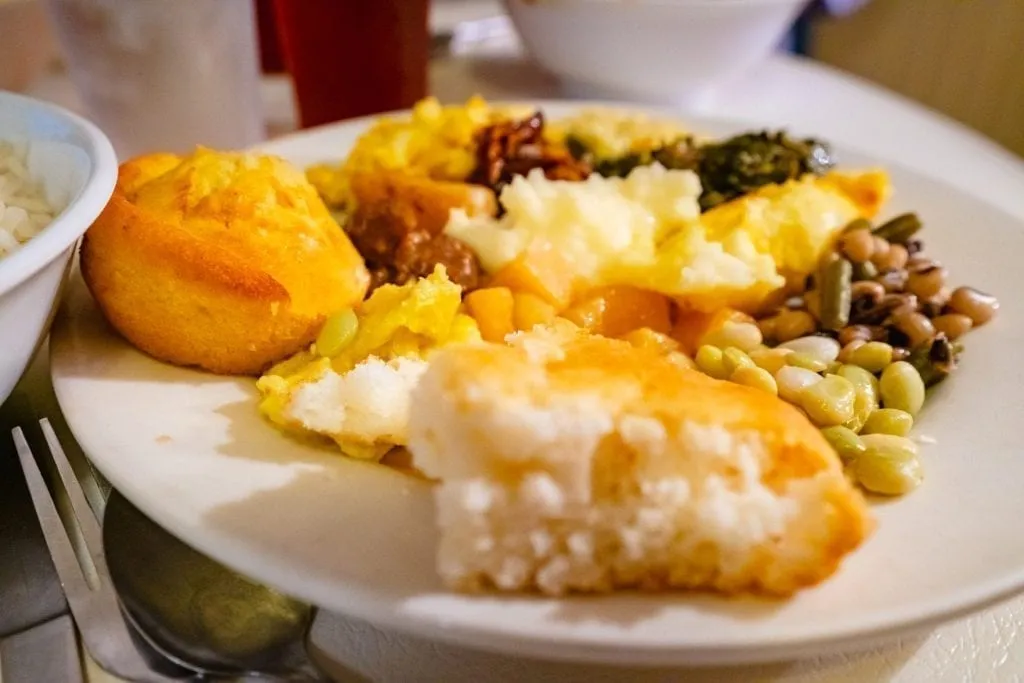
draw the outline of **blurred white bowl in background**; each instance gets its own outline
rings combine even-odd
[[[62,288],[78,241],[105,206],[111,195],[117,178],[118,166],[114,151],[107,137],[91,123],[62,109],[24,96],[0,92],[0,140],[29,140],[27,169],[31,177],[43,185],[48,201],[64,207],[50,224],[12,253],[0,259],[0,405],[7,398],[47,333],[62,292]]]
[[[22,91],[45,71],[48,65],[58,57],[58,52],[43,3],[39,0],[0,0],[0,90]]]
[[[809,0],[505,0],[507,9],[526,48],[539,65],[561,79],[574,93],[669,104],[692,104],[745,73],[775,50]]]

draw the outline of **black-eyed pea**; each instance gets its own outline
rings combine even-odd
[[[886,258],[890,250],[891,246],[889,242],[883,238],[878,236],[874,236],[873,256],[872,261],[877,267],[880,260]]]
[[[973,326],[973,320],[968,316],[958,313],[949,313],[936,317],[931,321],[936,330],[943,333],[951,340],[955,340],[967,333]]]
[[[850,231],[842,235],[839,245],[841,252],[853,263],[862,263],[870,260],[874,253],[874,238],[869,229],[861,227]]]
[[[870,280],[863,280],[852,283],[851,288],[851,298],[855,300],[865,298],[877,303],[885,295],[886,291],[884,287],[881,283]]]
[[[899,310],[892,315],[893,326],[907,337],[910,348],[915,348],[930,341],[935,336],[936,330],[931,320],[921,313],[903,310]]]
[[[921,300],[929,300],[940,293],[944,286],[948,275],[947,269],[939,264],[934,264],[922,269],[909,271],[906,287],[907,291],[914,294]]]
[[[954,290],[948,303],[949,308],[954,312],[970,317],[974,326],[982,325],[990,321],[996,314],[999,308],[999,303],[996,298],[971,287],[962,286]]]
[[[853,342],[858,340],[869,341],[872,337],[872,331],[867,325],[850,325],[839,331],[838,342],[844,349]]]
[[[837,360],[843,363],[850,363],[852,356],[856,350],[863,346],[867,343],[867,340],[861,339],[854,339],[843,346],[837,358]]]
[[[812,334],[817,328],[817,322],[811,314],[803,310],[789,310],[782,312],[775,317],[774,339],[782,343]]]
[[[907,270],[896,268],[884,269],[876,279],[877,283],[881,284],[884,289],[887,293],[896,293],[903,292],[905,288],[908,278]]]
[[[888,270],[897,270],[905,268],[909,259],[909,255],[906,248],[902,245],[898,244],[890,244],[888,251],[882,256],[874,259],[873,261],[880,271],[884,272]]]

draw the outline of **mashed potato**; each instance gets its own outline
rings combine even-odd
[[[596,283],[602,282],[604,271],[619,264],[640,265],[650,263],[655,256],[656,244],[674,227],[698,219],[700,186],[697,177],[690,171],[667,171],[662,166],[639,167],[626,179],[607,179],[595,174],[583,182],[549,181],[538,168],[525,177],[517,176],[500,197],[507,214],[499,221],[486,216],[468,217],[464,212],[454,211],[446,230],[449,234],[469,244],[477,253],[484,268],[493,273],[511,261],[534,239],[546,240],[571,260],[581,276]]]
[[[493,273],[516,258],[533,241],[547,241],[573,265],[578,275],[590,286],[628,284],[691,300],[696,307],[734,305],[748,298],[759,297],[783,284],[770,255],[759,251],[741,230],[711,241],[700,220],[698,202],[700,183],[691,171],[666,170],[658,164],[637,168],[625,179],[592,176],[585,182],[549,181],[539,172],[517,179],[502,193],[501,200],[507,212],[501,219],[470,217],[454,211],[446,232],[470,245],[478,254],[485,269]]]
[[[499,219],[468,216],[454,211],[445,232],[472,246],[486,271],[494,273],[523,254],[532,243],[548,243],[571,264],[586,286],[630,285],[666,294],[690,309],[712,311],[725,306],[749,310],[757,307],[771,292],[785,285],[786,277],[810,273],[838,230],[859,215],[871,215],[878,205],[867,200],[885,196],[888,178],[876,172],[854,175],[831,174],[768,187],[700,215],[698,201],[701,189],[697,176],[690,171],[668,170],[657,164],[637,168],[624,179],[593,176],[582,182],[550,181],[539,172],[515,179],[502,193],[501,202],[507,212]]]

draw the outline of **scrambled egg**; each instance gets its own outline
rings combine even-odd
[[[424,370],[427,356],[441,346],[481,340],[475,320],[460,312],[461,288],[448,279],[443,267],[438,266],[432,275],[404,285],[383,285],[355,310],[359,325],[353,338],[333,357],[320,356],[315,345],[274,367],[256,383],[261,393],[260,412],[274,424],[291,432],[321,434],[333,439],[347,456],[376,460],[396,446],[405,445],[410,393]]]
[[[703,214],[702,221],[710,240],[722,240],[736,233],[747,234],[758,252],[770,254],[781,274],[806,275],[814,270],[823,251],[831,242],[836,231],[857,217],[873,217],[889,196],[889,181],[885,171],[869,171],[857,174],[831,172],[822,177],[808,176],[779,185],[767,185],[736,200],[722,204]]]
[[[588,108],[572,116],[548,122],[546,129],[547,137],[553,141],[563,142],[570,136],[582,143],[600,159],[618,158],[631,153],[647,152],[677,140],[689,133],[676,121],[652,117],[646,113],[611,107]]]
[[[381,117],[358,140],[342,165],[317,164],[307,170],[308,178],[329,205],[340,207],[349,203],[351,196],[349,180],[354,173],[384,170],[400,170],[438,180],[464,180],[475,166],[475,136],[479,130],[498,121],[529,113],[529,109],[524,110],[491,108],[481,97],[472,97],[463,105],[442,105],[431,96],[417,103],[408,117]]]
[[[480,130],[499,121],[525,118],[533,114],[535,108],[521,105],[492,106],[479,96],[474,96],[461,105],[441,105],[433,96],[417,102],[409,116],[381,117],[358,139],[343,164],[316,164],[307,170],[307,177],[327,203],[333,207],[344,207],[352,201],[350,179],[355,173],[383,170],[400,170],[438,180],[465,180],[475,166],[475,137]],[[676,122],[618,108],[592,108],[566,118],[545,122],[545,135],[550,141],[562,143],[569,134],[583,142],[601,158],[620,156],[631,152],[646,151],[677,139],[687,132]]]
[[[879,172],[851,175],[830,174],[822,178],[811,177],[764,189],[700,215],[697,202],[701,189],[696,175],[689,171],[667,170],[658,165],[636,168],[626,179],[593,177],[583,182],[549,181],[539,171],[513,181],[500,196],[507,213],[499,219],[454,213],[445,231],[473,247],[486,270],[493,273],[523,254],[532,243],[546,242],[570,261],[586,286],[630,285],[666,294],[690,309],[712,311],[725,306],[749,310],[757,307],[767,295],[785,284],[786,276],[810,273],[837,231],[857,216],[872,215],[888,191],[887,177]],[[873,204],[863,200],[868,196],[876,198]]]

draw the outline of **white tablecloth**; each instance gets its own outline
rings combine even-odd
[[[321,615],[314,641],[339,665],[334,669],[340,680],[392,683],[491,683],[514,681],[537,683],[599,683],[626,681],[633,683],[862,683],[880,681],[953,683],[1024,680],[1024,598],[1019,598],[982,613],[870,652],[783,664],[729,669],[622,669],[539,662],[464,650],[385,632],[340,616]],[[1024,220],[1024,162],[962,126],[861,81],[812,63],[788,57],[777,57],[703,107],[698,113],[791,128],[803,134],[812,134],[903,165],[958,186]],[[559,97],[557,85],[521,59],[514,45],[500,41],[436,63],[432,73],[433,91],[446,101],[458,100],[478,92],[490,98],[521,99]],[[270,129],[278,134],[295,126],[287,83],[281,79],[265,82],[265,98]],[[75,107],[74,97],[64,78],[53,74],[36,85],[33,93]]]

